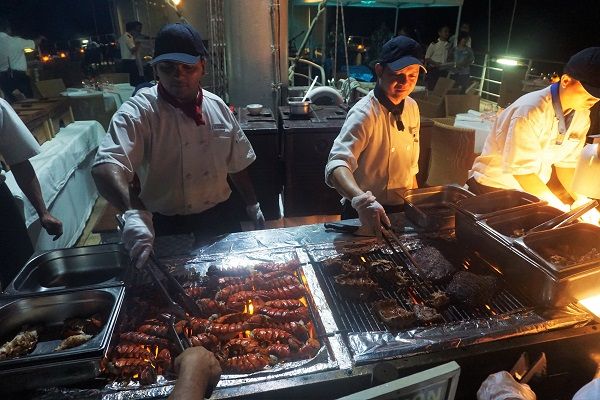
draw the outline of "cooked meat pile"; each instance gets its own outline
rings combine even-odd
[[[282,264],[264,264],[249,268],[221,269],[211,265],[205,277],[199,277],[196,281],[184,283],[185,292],[194,299],[201,310],[201,314],[176,321],[175,328],[178,333],[187,337],[192,346],[202,346],[213,352],[219,361],[225,374],[247,374],[262,370],[279,362],[313,358],[321,348],[320,342],[309,335],[313,325],[308,308],[302,299],[306,296],[306,289],[298,276],[299,263],[296,261]],[[154,383],[158,374],[173,371],[173,361],[177,349],[169,333],[168,325],[161,317],[165,310],[161,309],[148,287],[139,287],[126,302],[122,311],[123,317],[118,328],[119,341],[103,362],[104,373],[111,379],[128,381],[135,380],[145,384]]]
[[[413,310],[418,320],[424,323],[428,323],[439,322],[443,321],[442,317],[435,308],[429,307],[425,305],[415,304],[413,306]]]
[[[405,329],[414,326],[417,321],[417,318],[415,312],[406,310],[402,307],[394,300],[389,300],[374,301],[373,306],[379,318],[389,327],[393,329]]]
[[[568,252],[562,252],[561,251],[562,255],[557,254],[553,254],[549,256],[549,260],[553,263],[561,266],[566,267],[583,263],[598,259],[600,258],[600,252],[595,247],[590,250],[584,254],[580,256],[576,256]]]
[[[461,303],[473,306],[478,306],[487,303],[494,295],[497,289],[497,277],[477,275],[467,271],[459,271],[454,276],[452,280],[447,287],[446,291],[451,298]]]
[[[441,282],[449,279],[456,272],[456,268],[441,254],[439,250],[431,246],[425,246],[413,252],[412,255],[417,265],[419,275],[426,279],[435,283]]]
[[[30,353],[35,347],[38,341],[38,331],[34,329],[32,330],[26,330],[19,333],[10,341],[0,347],[0,360],[10,359],[22,356]]]
[[[427,305],[428,305],[438,310],[442,310],[443,309],[450,303],[450,299],[446,293],[442,291],[439,290],[432,293],[431,298],[426,301]]]

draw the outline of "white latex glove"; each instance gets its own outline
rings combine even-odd
[[[477,393],[477,400],[536,400],[536,395],[527,384],[521,384],[515,381],[513,377],[506,371],[502,371],[489,375],[481,385]]]
[[[600,379],[596,378],[584,386],[573,396],[572,400],[581,400],[600,399]]]
[[[376,199],[369,190],[361,195],[352,198],[351,203],[352,207],[357,211],[361,225],[364,227],[374,235],[380,235],[382,222],[388,226],[390,226],[390,221],[386,214],[382,205],[376,201]]]
[[[122,241],[125,247],[129,252],[130,258],[136,268],[142,268],[145,264],[151,253],[153,251],[154,231],[151,212],[144,210],[128,210],[123,215],[125,221],[122,234]]]
[[[265,219],[262,212],[260,208],[260,204],[257,202],[256,204],[247,206],[246,211],[247,215],[254,224],[255,229],[265,229]]]
[[[588,212],[579,218],[584,222],[597,225],[600,221],[600,212],[595,208],[594,208]],[[571,205],[571,209],[574,209],[587,203],[592,200],[584,196],[579,196]]]

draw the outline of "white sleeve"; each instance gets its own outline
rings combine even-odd
[[[244,133],[235,117],[227,107],[227,106],[223,104],[224,112],[232,125],[231,138],[232,138],[231,145],[231,150],[229,158],[227,161],[228,167],[228,173],[236,173],[242,171],[255,161],[256,157],[252,145]]]
[[[25,161],[34,156],[40,153],[40,147],[32,134],[9,104],[4,99],[0,99],[0,152],[9,165],[13,165]]]
[[[132,51],[134,48],[136,44],[134,38],[130,35],[125,35],[125,42],[129,50]]]
[[[431,59],[434,53],[434,45],[432,42],[427,48],[425,56],[425,59]]]

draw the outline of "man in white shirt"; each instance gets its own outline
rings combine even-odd
[[[36,45],[41,39],[31,40],[25,39],[11,35],[11,29],[8,21],[5,17],[0,17],[0,88],[6,97],[7,101],[12,102],[24,96],[29,98],[33,97],[29,77],[27,74],[27,64],[24,51],[27,48],[35,49]]]
[[[231,180],[247,205],[247,213],[258,229],[264,227],[264,219],[246,168],[256,159],[253,149],[227,105],[217,96],[201,88],[200,81],[204,73],[206,52],[199,33],[189,25],[177,23],[164,26],[156,36],[154,57],[152,64],[159,79],[158,85],[141,90],[120,108],[111,121],[108,133],[100,145],[92,172],[100,193],[125,215],[123,242],[138,266],[142,266],[151,252],[154,236],[192,232],[198,237],[212,236],[240,230],[240,222],[235,218],[230,198],[231,190],[227,180]],[[137,175],[139,179],[139,190],[132,189],[131,184]]]
[[[471,191],[478,194],[500,189],[516,189],[531,193],[560,209],[568,209],[547,185],[554,167],[560,182],[578,205],[586,199],[571,190],[571,184],[577,160],[584,145],[590,123],[589,110],[600,98],[600,47],[592,47],[581,51],[572,57],[566,65],[559,82],[541,90],[529,93],[521,97],[499,114],[485,143],[481,155],[477,157],[469,174],[468,186]]]
[[[4,100],[0,98],[0,152],[10,167],[16,182],[38,213],[41,225],[55,240],[62,235],[62,223],[49,213],[44,203],[38,179],[28,159],[40,152],[40,147],[33,136],[9,104]],[[33,253],[33,248],[26,229],[22,216],[5,181],[4,174],[0,170],[0,289],[8,285]]]
[[[136,37],[140,35],[142,30],[142,24],[137,21],[131,21],[126,23],[126,32],[119,38],[119,42],[121,55],[121,71],[129,74],[130,84],[135,87],[140,83],[140,76],[136,61],[136,54],[139,47],[136,41]]]
[[[342,219],[359,217],[361,224],[373,233],[378,233],[382,222],[389,224],[386,212],[397,212],[402,210],[403,203],[402,194],[408,189],[417,187],[416,176],[418,169],[420,116],[416,102],[408,96],[414,90],[422,64],[420,60],[420,47],[417,42],[405,36],[396,36],[383,45],[379,62],[374,65],[377,78],[376,88],[357,102],[349,112],[345,122],[331,149],[325,171],[325,180],[328,185],[336,189],[343,197]]]
[[[426,50],[425,59],[425,63],[428,72],[425,77],[425,83],[428,90],[433,90],[437,81],[440,76],[444,76],[447,72],[448,64],[448,57],[451,46],[448,41],[449,35],[449,30],[448,26],[443,26],[438,29],[438,39],[430,44]]]

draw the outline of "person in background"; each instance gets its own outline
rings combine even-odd
[[[485,143],[481,155],[476,158],[472,168],[469,172],[468,187],[475,195],[501,189],[511,189],[522,190],[548,202],[552,206],[567,211],[570,207],[564,204],[548,186],[553,166],[561,184],[574,201],[572,207],[580,205],[589,199],[572,191],[571,185],[577,160],[584,145],[590,122],[589,111],[600,98],[600,47],[591,47],[581,51],[570,58],[558,83],[554,83],[546,88],[522,96],[499,114]]]
[[[30,80],[27,74],[27,62],[25,56],[24,50],[28,48],[34,50],[44,37],[40,36],[35,40],[29,40],[14,36],[11,36],[11,27],[9,21],[5,18],[0,16],[0,88],[4,93],[6,100],[11,103],[15,101],[33,97]]]
[[[425,84],[428,90],[433,90],[437,81],[440,76],[444,76],[447,72],[447,63],[451,46],[448,41],[449,35],[449,27],[445,25],[438,29],[438,39],[430,44],[426,50],[425,59],[425,65],[428,71],[425,77]]]
[[[203,347],[189,347],[175,359],[174,367],[178,377],[174,387],[168,399],[171,400],[184,400],[203,399],[209,386],[215,387],[219,381],[222,372],[219,364],[213,353],[207,350]]]
[[[335,188],[343,197],[342,219],[359,218],[362,225],[373,234],[380,232],[382,221],[389,226],[389,221],[386,212],[397,212],[402,210],[403,201],[402,196],[405,190],[417,187],[416,176],[418,169],[420,117],[417,103],[408,96],[414,90],[422,64],[420,60],[420,45],[406,36],[396,36],[383,45],[379,60],[375,65],[377,80],[375,88],[355,104],[349,112],[339,134],[333,144],[325,170],[325,180],[328,186]]]
[[[136,37],[141,34],[143,24],[137,21],[131,21],[126,23],[126,32],[119,38],[119,42],[121,53],[121,71],[129,74],[130,80],[130,84],[134,87],[141,83],[136,58],[136,54],[138,50],[138,45],[136,42]]]
[[[459,32],[457,45],[454,49],[454,69],[452,77],[455,80],[456,84],[460,89],[460,94],[464,94],[470,83],[470,66],[474,61],[474,54],[471,48],[466,45],[466,44],[470,37],[467,32]]]
[[[460,26],[458,34],[459,36],[461,33],[465,33],[468,35],[468,39],[465,44],[467,47],[472,48],[471,44],[470,25],[467,23],[463,22]],[[449,39],[449,42],[452,47],[455,47],[457,44],[459,39],[457,35],[453,34]]]
[[[42,196],[40,185],[29,159],[40,152],[40,147],[31,133],[11,107],[4,99],[0,99],[0,153],[10,167],[17,184],[34,207],[38,214],[41,226],[56,240],[62,235],[62,223],[48,212]],[[30,240],[22,217],[22,213],[18,208],[9,189],[6,184],[4,175],[0,170],[0,289],[9,284],[32,254],[34,250]]]
[[[264,228],[264,219],[247,168],[256,158],[252,147],[227,105],[217,96],[203,89],[200,83],[205,71],[206,50],[199,33],[190,25],[178,23],[165,25],[157,34],[152,64],[159,81],[158,85],[140,90],[135,96],[121,106],[112,119],[107,134],[99,146],[92,172],[98,191],[124,215],[123,243],[138,267],[143,265],[152,251],[154,236],[193,233],[200,239],[241,230],[240,222],[235,217],[235,207],[230,196],[229,178],[247,205],[246,212],[256,228]],[[133,176],[139,177],[139,190],[132,189]]]

